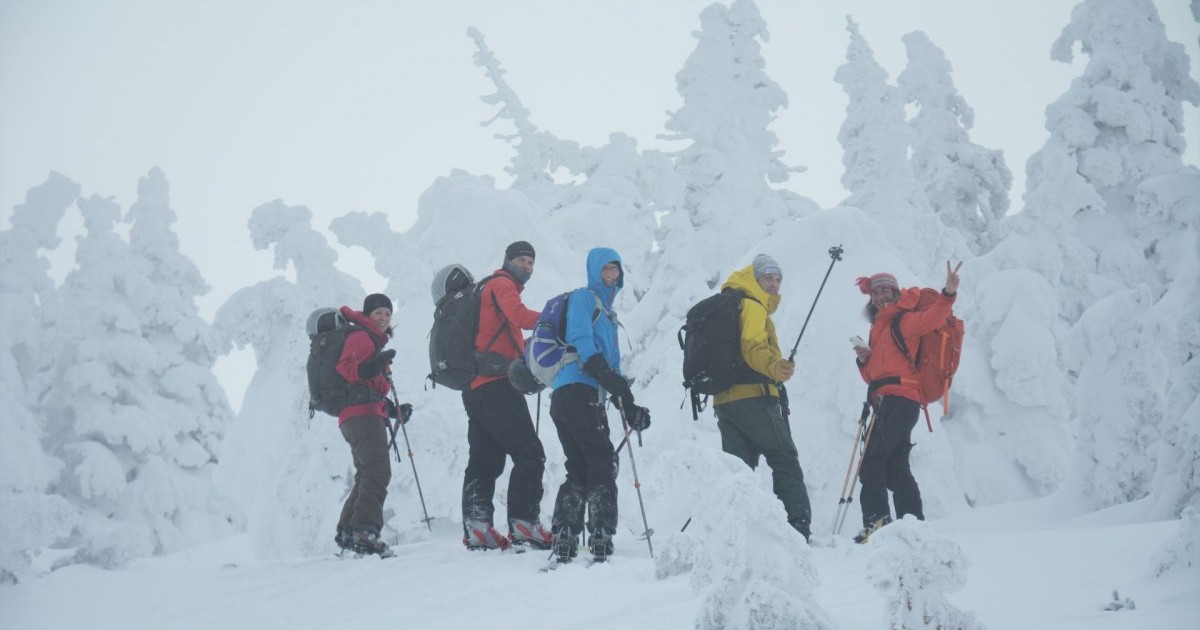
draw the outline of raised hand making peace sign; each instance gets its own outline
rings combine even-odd
[[[958,272],[964,262],[960,261],[952,270],[951,268],[949,259],[946,263],[947,276],[944,287],[944,292],[948,295],[955,295],[960,281]]]

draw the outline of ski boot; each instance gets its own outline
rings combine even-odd
[[[469,551],[480,551],[492,549],[507,550],[511,545],[509,539],[498,532],[491,524],[480,521],[466,521],[464,525],[464,533],[463,544]]]
[[[532,522],[521,519],[509,519],[509,540],[514,547],[526,546],[541,550],[549,550],[554,542],[554,535],[548,531],[537,521]]]
[[[353,532],[350,528],[339,526],[336,533],[334,540],[339,549],[343,551],[349,551],[353,550]]]
[[[569,527],[564,526],[559,528],[554,535],[553,549],[556,561],[560,564],[568,563],[577,556],[578,548],[578,538],[574,535]]]
[[[592,553],[594,562],[605,562],[613,554],[614,548],[611,534],[602,531],[591,534],[588,541],[589,551]]]
[[[860,532],[853,539],[855,543],[860,544],[866,543],[871,536],[882,527],[892,522],[891,516],[885,516],[873,521],[868,522]]]
[[[351,545],[350,549],[357,553],[364,555],[378,555],[382,558],[387,558],[391,557],[395,554],[386,543],[374,532],[363,530],[354,530],[351,539]]]

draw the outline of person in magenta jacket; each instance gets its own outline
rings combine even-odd
[[[391,474],[388,452],[388,417],[396,417],[400,414],[388,396],[391,387],[390,366],[396,351],[383,349],[391,333],[392,301],[383,294],[371,294],[365,298],[362,313],[345,306],[341,308],[342,315],[356,326],[347,336],[336,370],[351,387],[350,403],[338,415],[339,430],[350,446],[355,470],[354,483],[341,511],[335,539],[339,547],[362,553],[389,555],[390,550],[380,537],[383,521],[383,507]]]

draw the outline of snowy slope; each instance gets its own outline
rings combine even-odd
[[[371,627],[524,629],[531,628],[656,628],[665,630],[692,628],[703,594],[692,589],[685,574],[658,581],[645,544],[625,535],[619,535],[617,553],[611,565],[572,565],[550,573],[539,572],[544,553],[468,553],[461,548],[452,527],[442,527],[430,540],[398,546],[396,559],[338,559],[330,555],[272,561],[253,561],[244,536],[165,558],[139,561],[125,570],[107,571],[76,565],[22,585],[0,589],[0,627],[9,628],[124,630],[131,628],[289,628]],[[1057,521],[1039,501],[973,511],[962,518],[929,523],[931,528],[956,542],[970,562],[967,586],[948,597],[955,606],[971,612],[988,629],[1094,630],[1190,628],[1200,621],[1200,564],[1155,577],[1152,559],[1179,527],[1176,521],[1122,526],[1117,515],[1090,517],[1093,522]],[[815,598],[841,630],[873,630],[884,627],[884,593],[871,586],[866,566],[875,548],[820,536],[809,553],[821,577]],[[1106,611],[1114,589],[1137,605],[1133,610]],[[1007,520],[1028,523],[1015,528]]]

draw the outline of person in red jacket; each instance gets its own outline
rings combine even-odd
[[[342,316],[357,326],[347,336],[336,370],[351,387],[351,401],[338,415],[339,430],[350,447],[355,469],[354,484],[343,506],[337,527],[336,543],[343,549],[386,556],[392,553],[380,537],[383,521],[383,507],[391,474],[388,452],[388,418],[400,415],[393,402],[387,397],[391,387],[390,366],[396,351],[382,349],[391,335],[392,302],[386,295],[372,294],[365,298],[362,312],[357,312],[346,306],[341,307]]]
[[[506,247],[503,265],[484,284],[480,296],[481,309],[475,347],[484,357],[483,364],[495,363],[497,370],[483,370],[461,394],[468,420],[469,453],[462,493],[464,544],[470,550],[506,548],[512,543],[548,550],[554,538],[540,523],[540,504],[543,494],[544,448],[535,430],[524,396],[508,382],[506,369],[509,363],[524,353],[524,330],[533,330],[541,312],[526,308],[519,295],[534,271],[535,251],[527,241],[517,241]],[[493,498],[496,480],[504,470],[507,456],[513,461],[507,493],[509,534],[504,538],[493,526]]]
[[[916,368],[902,352],[892,336],[891,322],[899,313],[905,312],[900,328],[908,348],[915,348],[918,338],[945,323],[955,300],[962,262],[952,269],[948,260],[945,285],[937,301],[927,310],[913,311],[921,294],[919,287],[901,290],[895,277],[887,272],[857,279],[860,291],[871,296],[863,312],[871,324],[869,346],[854,345],[861,377],[868,383],[868,399],[875,411],[875,418],[860,467],[860,503],[864,526],[854,540],[862,544],[879,528],[892,521],[887,492],[892,491],[897,519],[909,513],[923,520],[923,506],[919,488],[910,468],[911,433],[918,420],[921,400],[916,388]]]

